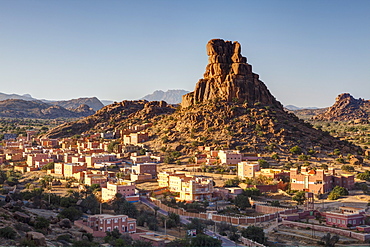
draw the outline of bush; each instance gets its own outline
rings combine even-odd
[[[262,159],[259,159],[258,162],[261,168],[269,168],[270,165],[269,164],[266,160]]]
[[[7,239],[11,239],[15,238],[17,234],[15,230],[12,228],[8,226],[7,227],[1,228],[0,229],[0,237],[7,238]]]
[[[342,165],[341,169],[344,171],[350,172],[354,172],[355,170],[355,168],[353,166],[349,165]]]
[[[36,219],[35,224],[36,225],[34,225],[36,229],[47,229],[49,227],[50,221],[47,219],[41,216],[38,216]]]
[[[292,154],[301,154],[302,153],[302,149],[298,146],[295,146],[291,148],[290,151]]]
[[[57,238],[58,242],[60,240],[68,241],[66,242],[71,242],[71,236],[68,234],[61,234],[63,235],[59,235]]]
[[[72,221],[79,219],[82,215],[82,212],[79,210],[73,207],[68,207],[70,208],[66,208],[61,212],[60,212],[59,216],[62,218],[67,218]]]
[[[306,161],[307,160],[311,158],[309,157],[311,156],[302,154],[298,156],[298,160],[302,161]]]
[[[342,158],[338,158],[335,160],[339,163],[345,163],[345,160]]]

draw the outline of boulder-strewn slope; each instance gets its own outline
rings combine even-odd
[[[85,105],[81,105],[80,107],[75,110],[69,110],[62,107],[61,106],[51,105],[38,101],[28,101],[17,99],[7,99],[9,100],[0,101],[0,117],[19,118],[47,118],[51,119],[56,118],[74,118],[85,117],[91,115],[95,113],[95,111]]]
[[[186,153],[191,153],[200,145],[207,145],[222,148],[233,148],[261,152],[268,151],[288,152],[292,146],[299,145],[305,150],[315,148],[326,150],[341,149],[345,152],[354,152],[359,148],[351,144],[339,140],[322,131],[313,128],[302,120],[298,119],[294,114],[286,112],[281,104],[277,101],[257,75],[252,72],[252,67],[240,53],[241,48],[239,43],[217,39],[210,41],[207,45],[209,60],[204,78],[199,80],[194,91],[183,96],[181,107],[173,108],[163,102],[125,101],[104,107],[94,115],[76,122],[63,125],[51,130],[47,135],[51,137],[58,137],[69,136],[82,133],[91,133],[95,131],[110,130],[124,128],[132,124],[141,124],[149,121],[154,125],[149,129],[151,140],[146,144],[156,151],[164,147]]]
[[[70,136],[83,133],[85,132],[90,133],[97,131],[111,131],[117,129],[127,128],[131,124],[139,123],[142,121],[147,121],[151,120],[158,115],[167,114],[171,114],[176,110],[172,107],[168,106],[166,102],[162,101],[158,102],[157,101],[151,102],[144,100],[139,100],[137,101],[124,101],[106,106],[93,115],[74,122],[68,122],[49,131],[46,135],[47,137],[56,138]]]
[[[325,112],[313,117],[313,119],[318,120],[339,121],[362,120],[368,120],[370,115],[370,100],[358,99],[353,98],[349,93],[344,93],[337,96],[336,101],[332,106],[328,108]]]

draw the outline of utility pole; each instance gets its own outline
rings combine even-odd
[[[166,225],[167,219],[165,219],[165,234],[167,237]]]

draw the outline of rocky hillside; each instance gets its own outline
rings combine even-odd
[[[266,86],[252,70],[252,66],[247,63],[247,59],[240,54],[241,48],[239,43],[216,39],[207,43],[207,50],[209,60],[204,77],[198,81],[194,91],[183,96],[181,107],[174,108],[169,106],[164,102],[125,101],[105,107],[92,116],[57,127],[46,134],[50,137],[62,137],[83,133],[91,133],[97,130],[108,130],[124,128],[131,124],[154,123],[149,131],[151,140],[146,144],[154,150],[167,149],[176,150],[186,153],[191,153],[196,150],[198,145],[207,145],[220,148],[234,148],[249,151],[266,152],[264,151],[288,152],[291,147],[299,144],[305,152],[310,149],[331,150],[337,148],[347,152],[355,152],[358,147],[332,137],[328,134],[319,130],[313,129],[310,125],[299,119],[293,114],[285,111],[282,106],[269,91]]]
[[[40,101],[47,104],[53,105],[57,105],[67,109],[75,109],[85,104],[91,108],[95,111],[99,110],[100,109],[104,106],[100,100],[98,98],[94,97],[80,98],[68,100],[58,101],[54,101],[43,99],[40,100],[32,97],[30,94],[19,95],[17,94],[10,94],[0,93],[0,101],[6,100],[9,99],[19,99],[29,101]]]
[[[165,92],[161,90],[157,90],[150,94],[149,94],[143,97],[142,99],[149,101],[164,101],[170,104],[177,104],[181,103],[182,99],[182,96],[188,93],[189,93],[189,91],[183,90],[169,90]]]
[[[317,109],[302,109],[292,110],[288,110],[288,112],[294,113],[297,117],[304,120],[308,120],[311,119],[317,115],[324,113],[328,108],[319,108]]]
[[[97,111],[104,107],[104,106],[100,100],[98,98],[94,97],[89,97],[91,98],[80,98],[63,101],[48,101],[47,103],[54,105],[57,105],[67,109],[76,109],[82,105],[86,105],[91,108],[95,111]]]
[[[136,101],[124,101],[106,106],[93,115],[74,122],[68,122],[49,131],[46,135],[47,137],[56,138],[70,136],[83,133],[92,133],[103,130],[108,131],[126,128],[132,124],[139,124],[143,121],[152,121],[156,117],[163,114],[167,115],[174,112],[175,108],[168,106],[166,102],[162,101],[149,102],[145,100],[140,100]]]
[[[17,99],[7,99],[9,100],[0,101],[0,117],[19,118],[46,118],[50,119],[57,118],[74,118],[85,117],[91,115],[95,113],[95,111],[85,105],[81,105],[81,106],[74,110],[69,110],[62,107],[61,106],[51,105],[38,101],[28,101]]]
[[[313,117],[314,120],[340,121],[349,121],[353,120],[360,121],[368,121],[370,114],[370,100],[356,99],[348,93],[344,93],[337,96],[335,103],[324,112],[318,115]]]

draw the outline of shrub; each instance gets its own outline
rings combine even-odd
[[[8,226],[7,227],[1,228],[0,229],[0,237],[7,238],[7,239],[11,239],[15,238],[16,234],[17,235],[16,231],[12,228]]]
[[[355,168],[353,166],[349,165],[342,165],[341,169],[344,171],[350,172],[354,172],[355,170]]]
[[[259,159],[258,162],[261,168],[269,168],[270,165],[269,164],[266,160],[262,159]]]
[[[36,219],[35,224],[35,228],[38,229],[45,229],[49,227],[50,221],[47,219],[41,216],[38,216]]]
[[[292,154],[301,154],[302,153],[302,149],[298,146],[295,146],[291,148],[290,151]]]

